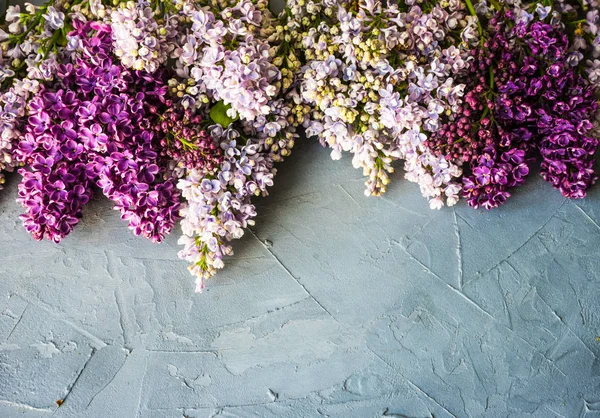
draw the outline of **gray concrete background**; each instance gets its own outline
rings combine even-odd
[[[86,208],[84,222],[60,245],[32,242],[17,219],[20,209],[14,201],[18,177],[13,175],[0,198],[0,418],[89,417],[318,417],[600,417],[600,278],[598,252],[600,241],[600,188],[596,187],[588,199],[571,203],[534,175],[505,206],[492,212],[474,211],[462,203],[454,210],[430,211],[415,185],[402,180],[398,173],[384,198],[364,198],[361,172],[352,168],[349,159],[333,163],[327,151],[311,140],[304,142],[281,168],[271,197],[257,201],[260,215],[255,230],[235,245],[236,254],[201,296],[193,293],[193,280],[177,257],[176,234],[159,246],[132,236],[108,201],[99,197]],[[54,402],[63,399],[60,409]]]

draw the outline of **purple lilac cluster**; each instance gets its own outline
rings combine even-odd
[[[582,198],[586,196],[587,189],[594,184],[597,178],[593,167],[599,140],[588,135],[593,127],[592,121],[598,105],[593,87],[570,65],[568,58],[568,41],[566,36],[550,25],[537,22],[530,25],[528,36],[522,36],[533,54],[542,56],[550,63],[543,74],[534,76],[530,79],[530,88],[541,96],[540,104],[535,113],[536,126],[539,139],[538,147],[542,157],[541,172],[544,179],[549,182],[567,198]],[[519,31],[525,31],[524,24],[519,24]]]
[[[591,120],[596,110],[594,91],[576,71],[569,61],[569,39],[557,27],[539,21],[515,20],[511,11],[494,16],[489,22],[489,37],[473,52],[463,104],[453,119],[445,124],[427,143],[437,153],[464,167],[463,195],[471,206],[489,209],[499,206],[510,196],[510,189],[523,184],[538,149],[542,159],[541,175],[568,198],[585,197],[585,191],[597,180],[592,167],[597,140],[585,134],[592,128]]]
[[[105,195],[112,200],[134,233],[158,242],[173,228],[178,216],[178,191],[172,178],[164,179],[166,161],[157,150],[160,139],[152,125],[158,122],[159,108],[168,104],[165,100],[166,88],[160,75],[129,71],[111,59],[112,42],[110,26],[100,23],[86,23],[75,21],[75,30],[69,35],[79,39],[81,49],[72,63],[60,64],[57,82],[42,89],[30,102],[30,113],[24,139],[20,142],[16,153],[20,161],[27,164],[29,168],[20,170],[23,180],[19,187],[19,201],[26,211],[21,220],[35,239],[45,238],[58,242],[71,231],[81,216],[82,207],[91,198],[93,185],[100,187]]]
[[[40,82],[53,80],[59,61],[69,55],[71,51],[65,37],[65,27],[76,13],[83,20],[85,11],[84,5],[61,2],[50,2],[40,7],[26,2],[23,8],[19,5],[8,6],[5,12],[3,24],[0,24],[0,191],[5,180],[4,173],[12,171],[18,165],[14,153],[18,141],[22,139],[28,99],[39,91]]]

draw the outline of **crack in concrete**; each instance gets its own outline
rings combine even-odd
[[[340,184],[338,184],[339,188],[355,203],[359,208],[360,206],[360,205],[354,197]]]
[[[532,287],[533,290],[544,304],[551,312],[562,324],[567,330],[577,338],[592,355],[596,358],[598,357],[592,349],[584,342],[582,338],[577,335],[574,331],[556,311],[540,294],[535,287]],[[507,265],[516,272],[518,271],[507,261]]]
[[[131,351],[126,356],[123,362],[119,368],[117,369],[115,373],[107,383],[97,392],[92,396],[85,409],[88,409],[96,397],[101,393],[112,383],[126,363],[127,361],[127,357],[133,352]]]
[[[6,400],[0,400],[0,405],[3,405],[12,407],[19,408],[32,411],[48,413],[46,412],[54,412],[56,408],[54,407],[35,407],[31,405],[24,403],[15,402]]]
[[[387,361],[381,356],[373,350],[370,347],[366,346],[367,349],[380,360],[389,367],[397,372],[408,384],[416,389],[426,397],[432,401],[441,408],[453,417],[459,418],[451,412],[434,398],[424,391],[418,386],[409,379],[396,367],[391,364]]]
[[[218,357],[219,353],[223,351],[226,351],[228,349],[214,350],[174,350],[152,349],[144,349],[147,351],[153,353],[177,354],[209,354],[214,355]]]
[[[338,319],[333,315],[331,313],[319,300],[314,297],[304,284],[302,284],[280,260],[265,243],[260,240],[253,231],[249,229],[249,233],[264,247],[284,270],[304,291],[318,306],[334,320],[339,323]]]
[[[514,330],[512,315],[508,306],[507,299],[506,300],[507,294],[507,292],[505,292],[501,284],[500,277],[500,271],[496,270],[497,274],[496,277],[496,281],[498,285],[498,287],[502,296],[503,302],[503,308],[507,316],[509,329],[512,331]],[[512,268],[508,262],[506,263]],[[517,274],[520,276],[518,273]]]
[[[472,355],[469,349],[465,347],[465,351],[471,363],[471,366],[473,370],[475,376],[486,394],[488,401],[490,395],[485,385],[483,380],[479,374],[479,373],[476,367],[475,368],[475,363],[473,359]]]
[[[533,239],[542,229],[546,227],[546,226],[555,216],[558,212],[564,205],[568,201],[565,199],[546,221],[530,236],[517,248],[513,252],[490,268],[486,273],[490,272],[499,266],[502,262],[506,261],[519,251]]]
[[[462,291],[463,287],[464,278],[463,267],[463,262],[461,241],[460,228],[459,230],[458,220],[455,208],[453,206],[454,224],[454,229],[457,241],[457,245],[456,249],[458,269],[458,289]]]
[[[450,411],[439,402],[433,397],[429,394],[423,390],[417,385],[410,380],[405,377],[405,380],[406,378],[408,384],[413,387],[419,392],[423,394],[424,396],[432,401],[450,415],[455,418],[459,418],[457,416]]]
[[[125,317],[124,319],[125,303],[124,298],[121,290],[119,286],[117,286],[114,291],[115,301],[119,315],[119,324],[121,329],[123,340],[123,346],[129,349],[130,339],[126,330]]]
[[[282,203],[287,201],[301,198],[312,195],[318,193],[318,191],[314,191],[306,193],[303,194],[290,197],[277,200],[274,200],[269,203],[270,205]]]
[[[268,310],[261,314],[242,319],[242,320],[220,325],[210,329],[218,329],[236,325],[259,319],[269,315],[269,314],[277,312],[296,305],[300,303],[309,299],[312,299],[310,295],[292,303],[275,308]]]
[[[46,312],[51,315],[58,320],[66,324],[72,328],[86,338],[92,343],[96,345],[93,346],[94,349],[99,349],[105,347],[109,344],[98,337],[92,334],[78,325],[58,315],[45,307],[30,300],[22,296],[21,297],[29,303]]]
[[[599,230],[600,230],[600,225],[586,212],[578,205],[575,202],[571,201],[569,202],[578,209],[587,219],[590,222]]]
[[[142,400],[144,385],[147,373],[148,365],[148,356],[146,356],[145,361],[144,370],[142,376],[142,380],[140,384],[140,389],[138,393],[138,398],[135,416],[132,418],[137,418],[139,415],[141,408],[142,404]]]
[[[23,318],[25,313],[27,310],[29,306],[29,301],[28,303],[23,310],[21,314],[9,333],[5,340],[6,341],[8,341],[17,327],[21,322]]]
[[[67,392],[63,398],[62,399],[62,404],[63,404],[67,401],[75,386],[81,377],[86,368],[96,352],[96,349],[92,348],[90,355],[79,372],[73,382],[67,388]],[[59,410],[57,408],[54,413]]]
[[[591,347],[587,345],[581,337],[575,333],[571,327],[564,321],[564,319],[559,316],[555,313],[555,314],[563,325],[567,330],[570,333],[590,352],[594,358],[595,360],[598,356],[595,353],[591,348]],[[540,298],[548,308],[552,310],[552,309],[544,299],[536,292]]]
[[[478,230],[470,224],[466,219],[466,218],[456,213],[456,216],[464,222],[469,228],[473,230]]]
[[[444,281],[443,279],[423,263],[407,251],[398,241],[392,240],[392,243],[396,244],[400,248],[408,255],[411,259],[417,263],[430,275],[434,277],[439,281],[446,287],[466,301],[477,309],[481,313],[492,320],[497,321],[495,317],[488,312],[482,307],[458,289]]]
[[[490,319],[499,326],[509,331],[513,335],[526,344],[526,345],[535,350],[536,348],[524,338],[508,327],[500,322],[493,316],[476,303],[471,299],[457,289],[445,282],[442,278],[437,275],[426,266],[413,256],[400,245],[395,240],[394,242],[398,245],[405,251],[407,255],[422,266],[426,271],[435,277],[448,288],[458,295],[462,296],[462,298],[471,304],[478,308],[478,310]],[[563,371],[558,368],[552,361],[540,353],[545,360],[554,368],[561,374],[565,375]]]

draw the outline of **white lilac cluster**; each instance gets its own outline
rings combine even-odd
[[[216,175],[207,173],[197,169],[188,170],[178,185],[186,202],[181,212],[183,218],[181,224],[183,235],[178,242],[185,247],[180,251],[179,256],[190,263],[189,271],[196,277],[196,291],[200,292],[204,286],[204,281],[224,266],[223,257],[233,253],[230,241],[242,237],[246,228],[254,224],[255,208],[250,199],[255,196],[267,195],[269,187],[273,185],[273,180],[276,170],[273,166],[275,161],[273,149],[274,142],[268,127],[259,133],[247,124],[238,123],[235,128],[231,126],[225,129],[219,125],[214,125],[208,129],[212,137],[219,142],[223,152],[224,159]],[[291,126],[285,126],[277,133],[286,144],[292,144],[296,136]]]
[[[85,5],[64,7],[63,2],[57,1],[53,5],[37,6],[25,2],[23,13],[19,5],[9,6],[6,12],[4,29],[0,27],[0,86],[2,87],[0,95],[0,190],[4,181],[4,171],[13,171],[15,163],[13,152],[21,136],[21,127],[26,116],[26,105],[30,97],[38,92],[41,83],[52,80],[60,60],[66,57],[74,47],[66,34],[65,21],[77,18],[85,22],[87,11]]]
[[[175,61],[174,76],[169,82],[170,92],[176,106],[202,114],[216,123],[210,130],[210,136],[219,143],[223,153],[223,161],[216,173],[206,172],[199,168],[175,170],[181,178],[178,185],[185,200],[181,210],[183,235],[179,242],[185,246],[179,255],[191,264],[190,271],[197,279],[197,292],[203,288],[205,280],[223,266],[223,256],[232,254],[231,240],[240,238],[256,214],[250,198],[266,194],[276,172],[274,165],[289,155],[297,137],[295,129],[298,124],[294,108],[301,105],[299,97],[293,92],[283,94],[293,82],[293,75],[300,65],[284,39],[284,31],[270,11],[266,0],[210,0],[206,6],[190,0],[179,0],[174,3],[177,13],[167,19],[177,24],[177,35],[173,40],[174,49],[171,56]]]
[[[344,1],[326,0],[322,2],[295,0],[289,3],[289,19],[286,28],[298,49],[304,52],[305,65],[299,75],[301,99],[313,108],[304,121],[308,135],[317,135],[323,144],[330,147],[333,159],[339,159],[344,151],[353,153],[353,166],[362,169],[367,178],[365,195],[379,195],[385,192],[394,161],[400,159],[405,161],[406,178],[419,184],[423,195],[429,198],[432,207],[440,208],[445,200],[450,206],[457,201],[460,188],[454,181],[461,173],[461,168],[430,152],[425,143],[428,132],[439,130],[441,115],[450,115],[460,106],[463,86],[455,83],[453,77],[466,68],[469,46],[478,40],[476,21],[467,14],[463,2],[452,0],[433,4],[414,1],[405,2],[401,9],[395,3],[385,7],[376,0]]]
[[[144,70],[150,73],[155,72],[167,59],[172,48],[169,37],[173,29],[169,20],[164,20],[160,17],[161,13],[156,13],[149,3],[144,1],[137,2],[129,1],[118,4],[115,8],[107,12],[100,2],[96,0],[94,4],[94,10],[98,17],[109,14],[108,20],[111,26],[114,45],[114,53],[125,67],[137,70]]]
[[[184,108],[199,108],[209,102],[220,101],[229,106],[228,115],[232,118],[240,117],[245,120],[252,120],[261,115],[268,115],[271,110],[269,103],[280,94],[282,85],[282,73],[274,63],[278,48],[273,41],[277,37],[276,22],[268,9],[268,0],[214,0],[209,2],[211,7],[204,7],[196,2],[182,0],[177,6],[179,10],[178,19],[180,23],[179,36],[173,56],[176,60],[176,69],[177,77],[171,80],[169,84],[172,90],[180,99]]]
[[[3,172],[11,172],[15,167],[16,162],[13,156],[13,152],[21,135],[22,124],[24,120],[27,100],[30,96],[37,93],[39,89],[39,81],[26,78],[22,80],[16,79],[13,84],[7,91],[3,91],[0,95],[0,190],[5,181],[5,176]]]

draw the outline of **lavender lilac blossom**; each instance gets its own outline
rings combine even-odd
[[[223,129],[219,124],[211,128],[211,135],[219,139],[225,157],[217,175],[210,175],[196,169],[189,170],[186,177],[177,184],[188,203],[182,211],[183,219],[181,223],[183,234],[179,241],[185,248],[179,252],[180,257],[191,263],[190,270],[196,277],[196,291],[200,292],[204,286],[204,280],[215,274],[217,269],[224,267],[223,256],[232,254],[232,249],[228,242],[243,237],[245,227],[255,224],[252,218],[256,216],[255,208],[249,199],[256,195],[266,194],[267,188],[272,185],[275,172],[272,161],[261,150],[261,144],[245,140],[239,132],[232,128]]]
[[[136,70],[144,70],[150,73],[157,71],[162,64],[166,61],[173,47],[168,38],[173,28],[168,25],[168,20],[161,19],[160,13],[155,13],[149,2],[142,1],[136,2],[128,1],[119,4],[108,13],[100,2],[94,9],[99,16],[106,15],[111,26],[113,41],[114,53],[125,67]],[[165,3],[170,4],[167,0]]]
[[[219,144],[219,148],[209,147],[212,154],[210,161],[220,161],[219,167],[215,170],[213,165],[204,163],[191,166],[180,163],[177,169],[181,178],[177,186],[185,200],[180,213],[182,217],[181,224],[183,234],[178,242],[185,247],[180,251],[179,256],[190,263],[189,271],[196,277],[196,292],[202,291],[206,280],[224,266],[223,257],[234,254],[229,241],[241,238],[248,227],[253,225],[256,211],[251,199],[255,196],[266,196],[277,171],[274,164],[289,155],[297,136],[294,125],[289,122],[291,116],[289,108],[282,99],[269,104],[273,112],[269,116],[258,117],[252,122],[238,121],[225,128],[217,124],[209,126],[210,137]]]
[[[17,143],[22,137],[22,130],[26,116],[26,108],[29,98],[39,90],[39,83],[52,80],[59,61],[69,55],[70,49],[66,46],[65,29],[75,15],[84,20],[85,6],[76,1],[68,6],[60,2],[51,2],[43,6],[36,6],[26,2],[24,13],[19,5],[9,6],[4,17],[4,24],[0,26],[0,188],[4,182],[4,172],[11,171],[15,168],[17,162],[13,154]]]
[[[252,120],[259,116],[269,115],[270,109],[270,101],[277,99],[282,87],[282,74],[275,64],[275,42],[278,38],[274,17],[270,12],[266,0],[215,1],[208,2],[212,7],[204,7],[201,3],[182,0],[177,2],[178,35],[172,56],[176,61],[174,69],[177,75],[169,83],[173,93],[180,99],[184,108],[198,109],[208,103],[221,101],[230,107],[228,113],[231,118],[239,117],[245,120]]]

